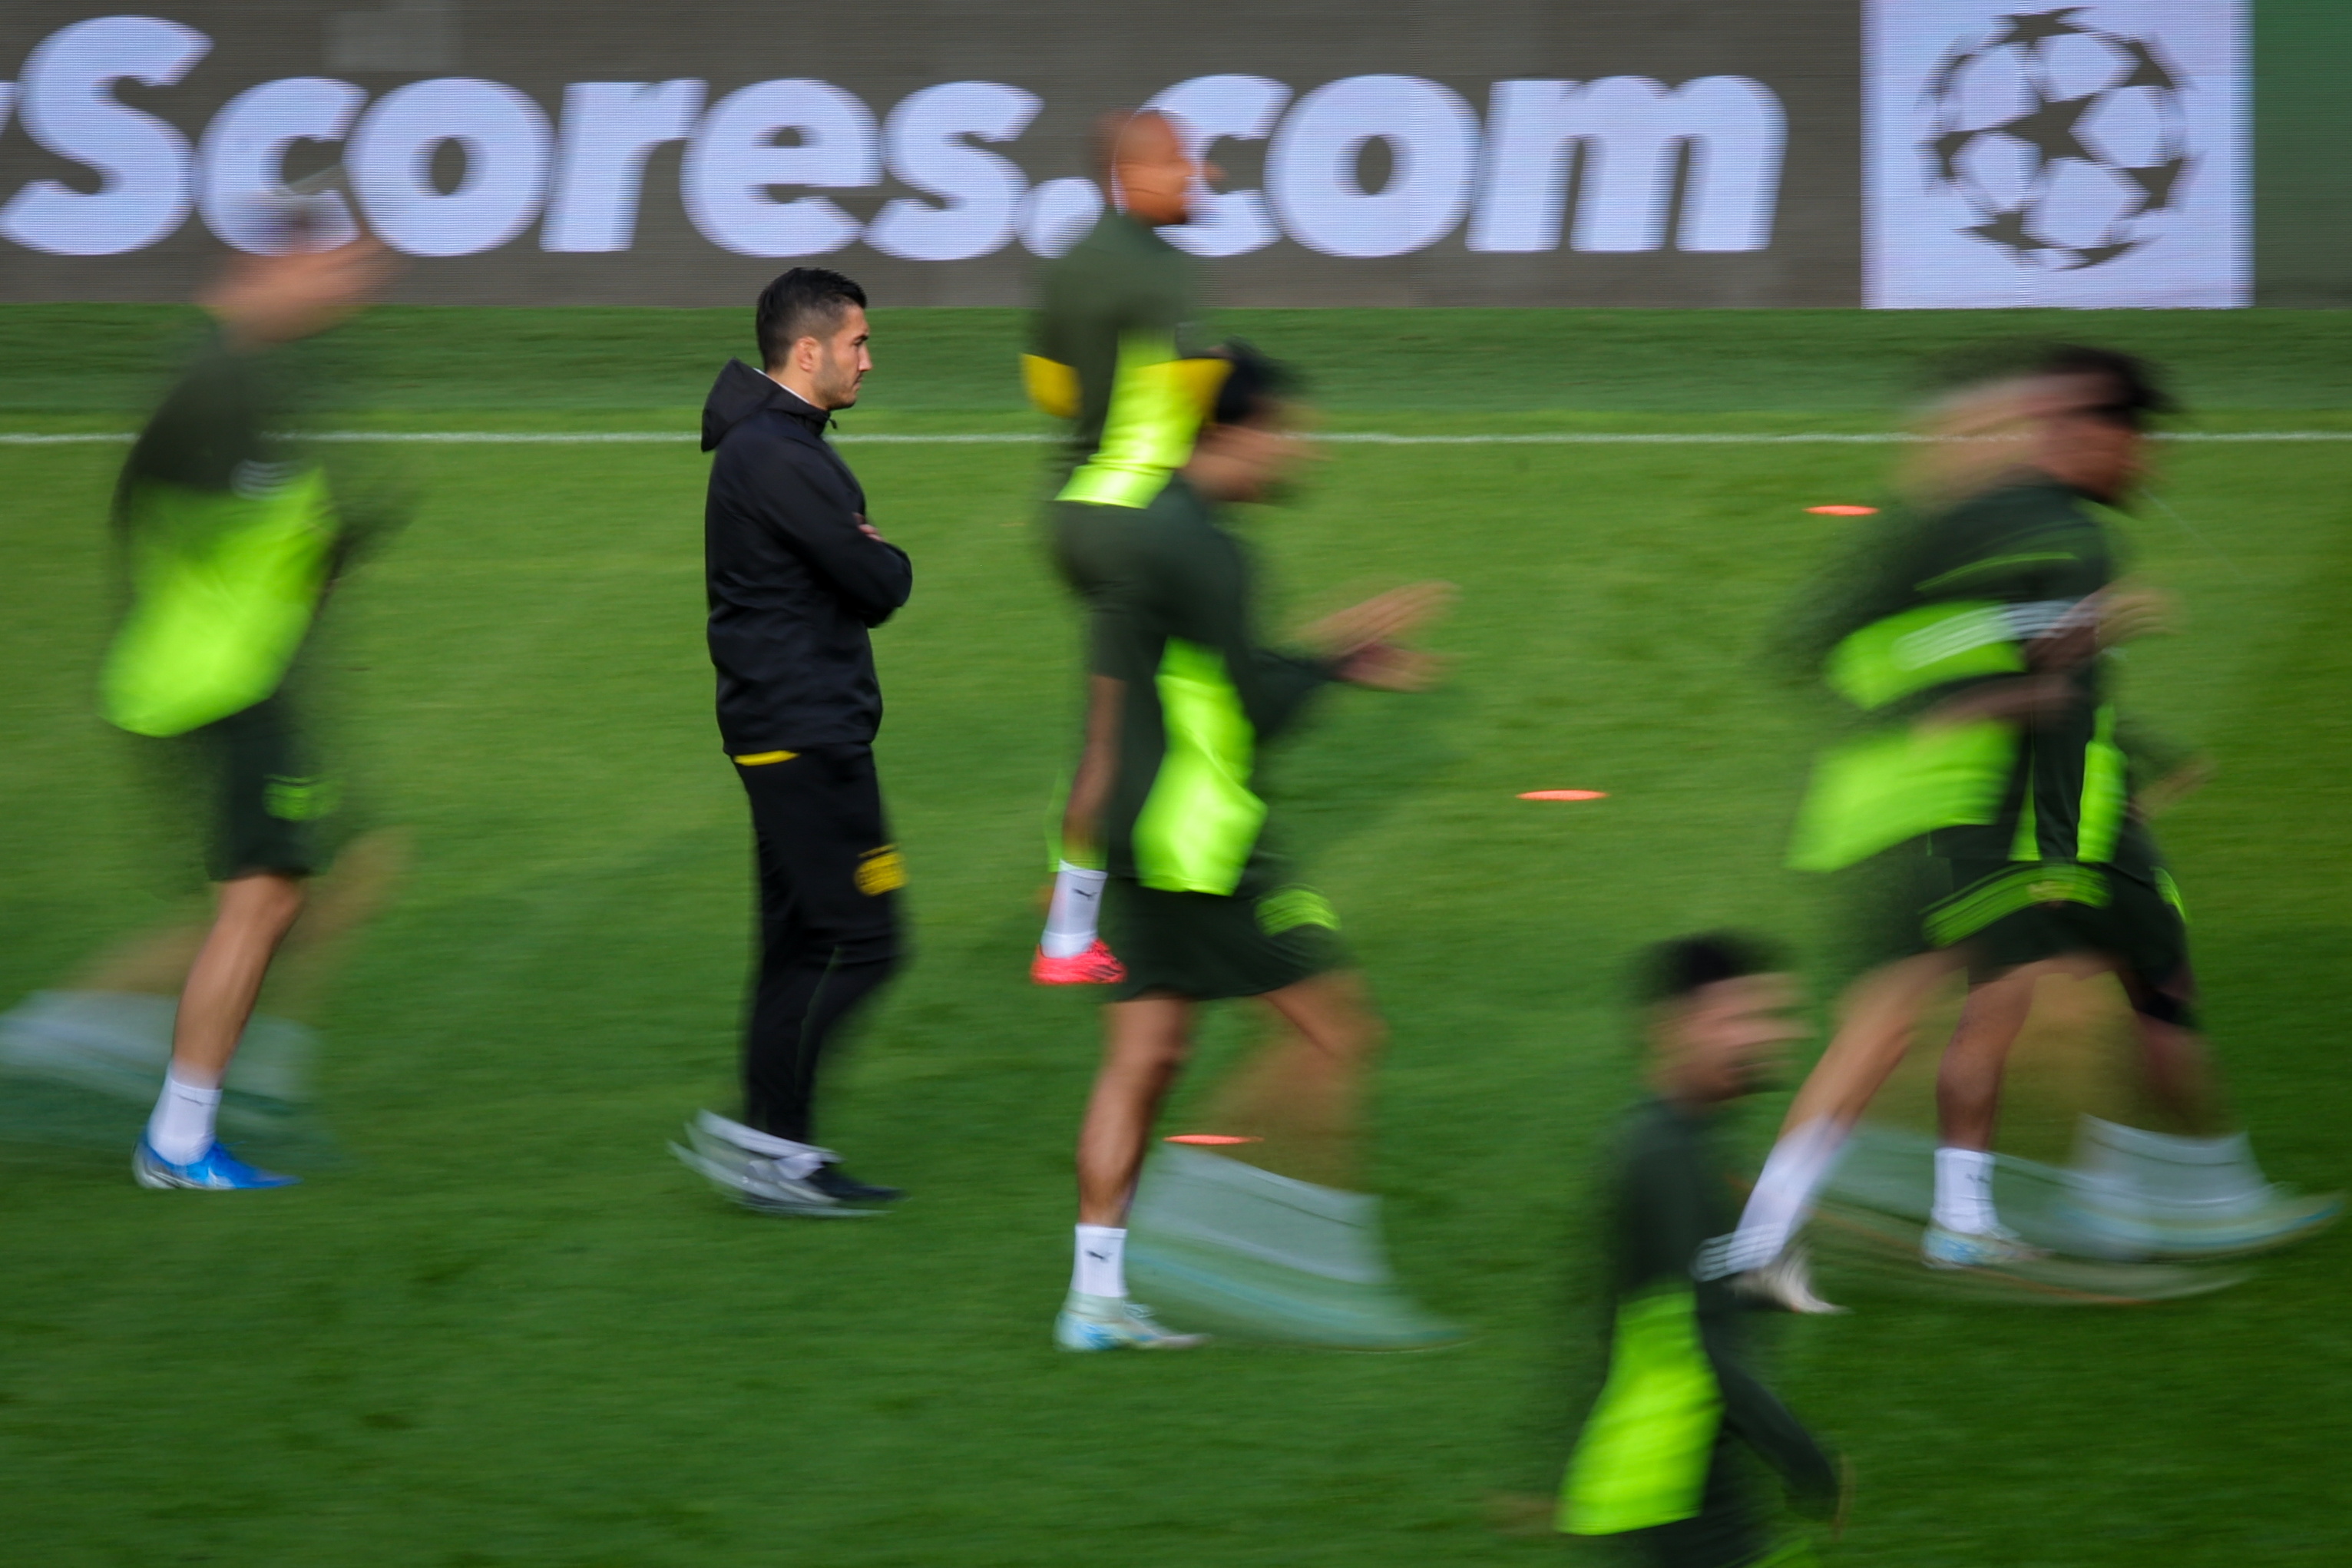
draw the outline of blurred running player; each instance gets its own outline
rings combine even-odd
[[[1264,499],[1306,458],[1279,368],[1237,346],[1200,365],[1219,380],[1208,423],[1182,468],[1098,542],[1087,774],[1101,781],[1107,927],[1127,971],[1106,1011],[1106,1050],[1080,1131],[1076,1269],[1055,1331],[1058,1344],[1076,1351],[1185,1348],[1199,1339],[1168,1332],[1127,1297],[1125,1220],[1152,1123],[1188,1053],[1199,1005],[1222,998],[1261,997],[1284,1034],[1238,1079],[1223,1110],[1229,1127],[1265,1138],[1267,1160],[1316,1184],[1349,1180],[1359,1086],[1382,1031],[1341,948],[1329,902],[1290,879],[1266,839],[1266,805],[1255,792],[1258,760],[1321,686],[1335,680],[1390,690],[1421,689],[1434,678],[1434,662],[1391,641],[1433,613],[1446,592],[1440,584],[1399,590],[1321,623],[1317,654],[1278,653],[1256,640],[1251,565],[1242,545],[1218,521],[1223,507]]]
[[[129,457],[118,489],[114,517],[129,574],[129,605],[103,667],[103,707],[109,721],[164,752],[200,780],[213,822],[207,870],[217,886],[217,911],[181,988],[165,1082],[132,1163],[143,1187],[228,1190],[287,1186],[296,1180],[242,1163],[214,1136],[225,1078],[278,946],[304,907],[307,881],[326,859],[319,825],[333,809],[334,787],[320,774],[294,688],[298,661],[320,608],[364,529],[331,489],[324,468],[282,432],[300,409],[305,393],[283,348],[331,327],[362,304],[386,274],[386,253],[371,238],[323,248],[290,214],[279,254],[240,257],[202,301],[215,323],[212,339],[145,427]]]
[[[1792,1112],[1738,1232],[1710,1255],[1710,1268],[1761,1269],[1749,1283],[1810,1310],[1802,1283],[1772,1277],[1847,1131],[1900,1058],[1927,994],[1949,973],[1969,971],[1969,997],[1938,1073],[1935,1205],[1922,1249],[1931,1266],[1966,1267],[2024,1261],[2042,1254],[2000,1222],[1991,1196],[1992,1143],[2002,1068],[2044,974],[2114,973],[2130,998],[2148,1091],[2178,1131],[2159,1133],[2086,1119],[2078,1221],[2111,1247],[2149,1256],[2209,1256],[2285,1245],[2328,1223],[2337,1200],[2299,1197],[2263,1181],[2242,1132],[2228,1132],[2205,1044],[2197,1031],[2180,896],[2147,826],[2147,801],[2178,784],[2178,766],[2147,766],[2158,751],[2131,745],[2106,689],[2102,655],[2158,624],[2161,609],[2149,595],[2117,588],[2114,544],[2084,503],[2119,505],[2146,475],[2146,420],[2171,405],[2144,363],[2106,351],[2058,345],[1975,374],[1956,405],[1996,417],[1971,474],[1939,473],[1943,504],[1885,552],[1856,620],[1826,661],[1832,683],[1857,707],[1895,721],[1823,760],[1801,827],[1796,863],[1828,869],[1874,857],[1908,910],[1885,921],[1909,953],[1857,985],[1844,1026]]]
[[[1185,460],[1202,413],[1201,362],[1184,359],[1197,308],[1198,264],[1157,232],[1188,220],[1193,193],[1208,172],[1192,159],[1175,126],[1160,112],[1118,110],[1104,116],[1097,127],[1097,160],[1110,202],[1091,232],[1043,269],[1032,353],[1024,357],[1024,382],[1039,408],[1072,423],[1053,470],[1055,491],[1047,520],[1056,566],[1087,614],[1093,614],[1128,522],[1160,494],[1169,475]],[[1118,961],[1097,935],[1097,910],[1104,881],[1097,822],[1105,780],[1081,768],[1074,778],[1062,825],[1062,849],[1046,921],[1031,969],[1033,980],[1048,984],[1113,983],[1122,976]]]
[[[1668,1568],[1727,1568],[1811,1562],[1811,1550],[1795,1541],[1775,1551],[1737,1450],[1745,1445],[1780,1476],[1800,1512],[1824,1519],[1839,1509],[1839,1467],[1798,1420],[1744,1365],[1739,1299],[1724,1278],[1693,1278],[1701,1244],[1729,1218],[1727,1173],[1715,1144],[1714,1127],[1724,1108],[1775,1081],[1788,1044],[1805,1031],[1791,1015],[1796,988],[1758,948],[1736,937],[1708,934],[1662,943],[1648,954],[1642,981],[1650,1096],[1628,1117],[1608,1186],[1607,1250],[1613,1301],[1607,1379],[1572,1456],[1561,1491],[1558,1527],[1570,1534],[1627,1536],[1646,1561]]]
[[[1801,595],[1790,636],[1791,660],[1824,682],[1863,731],[1822,754],[1790,855],[1796,868],[1833,874],[1846,912],[1844,961],[1864,971],[1841,997],[1833,1037],[1797,1093],[1735,1234],[1710,1246],[1701,1264],[1710,1278],[1733,1273],[1746,1294],[1801,1313],[1842,1311],[1812,1292],[1807,1252],[1795,1239],[1855,1125],[1908,1049],[1918,1020],[1940,988],[1965,967],[1962,952],[1929,943],[1917,921],[1931,828],[1985,805],[1966,787],[1989,792],[1990,769],[1975,764],[1983,738],[1912,723],[1923,702],[1952,672],[1937,662],[1921,663],[1910,679],[1858,681],[1854,668],[1874,627],[1884,640],[1913,632],[1921,606],[1906,574],[1921,523],[2000,484],[2025,455],[2032,382],[2001,369],[1963,368],[1916,423],[1923,443],[1907,454],[1898,486],[1907,504]],[[1939,776],[1962,787],[1957,801],[1927,786]]]

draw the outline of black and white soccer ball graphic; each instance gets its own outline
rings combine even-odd
[[[2074,271],[2105,264],[2157,242],[2168,215],[2178,210],[2197,160],[2187,138],[2186,83],[2156,38],[2103,31],[2083,19],[2092,6],[2078,5],[2001,16],[1994,28],[1956,40],[1927,80],[1922,97],[1930,127],[1919,144],[1931,188],[1959,195],[1977,219],[1958,231],[2004,248],[2021,267]]]

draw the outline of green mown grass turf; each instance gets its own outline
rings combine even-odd
[[[339,601],[322,656],[342,700],[345,767],[376,820],[414,829],[415,869],[325,1008],[321,1110],[349,1157],[289,1194],[224,1198],[135,1191],[121,1150],[0,1146],[0,1561],[30,1564],[1110,1565],[1531,1563],[1596,1559],[1573,1542],[1496,1532],[1488,1500],[1551,1487],[1591,1371],[1585,1202],[1591,1153],[1633,1087],[1619,974],[1637,942],[1704,925],[1752,926],[1822,952],[1816,890],[1776,868],[1811,723],[1757,653],[1776,609],[1847,524],[1802,509],[1878,497],[1885,450],[1832,447],[1338,448],[1301,507],[1255,515],[1281,618],[1424,575],[1460,584],[1451,685],[1419,700],[1340,692],[1276,767],[1276,797],[1310,872],[1339,905],[1396,1034],[1380,1080],[1376,1163],[1403,1274],[1477,1338],[1450,1352],[1383,1358],[1230,1349],[1170,1358],[1058,1357],[1046,1331],[1067,1272],[1068,1146],[1095,1050],[1088,999],[1025,984],[1045,810],[1072,732],[1074,629],[1035,536],[1034,447],[854,447],[877,520],[917,560],[916,599],[877,639],[890,704],[881,766],[912,872],[919,957],[835,1077],[824,1137],[917,1197],[887,1220],[827,1226],[734,1213],[669,1161],[661,1143],[698,1104],[728,1104],[750,906],[745,813],[709,724],[698,553],[702,459],[680,447],[399,448],[421,501],[414,522]],[[2352,1561],[2336,1456],[2352,1428],[2346,1245],[2326,1237],[2212,1299],[2126,1311],[1957,1306],[1886,1298],[1771,1335],[1774,1380],[1855,1461],[1863,1489],[1839,1562],[1919,1568]],[[2343,447],[2177,447],[2167,497],[2204,543],[2158,513],[2132,524],[2148,574],[2184,596],[2189,635],[2133,650],[2137,702],[2218,759],[2218,782],[2167,824],[2235,1099],[2278,1176],[2342,1185],[2351,653],[2341,629],[2352,570]],[[1314,368],[1337,421],[1378,428],[1855,428],[1877,424],[1911,354],[2018,320],[1819,313],[1233,312],[1236,327]],[[110,601],[100,522],[119,447],[0,447],[1,1003],[59,981],[106,942],[168,917],[139,796],[89,700]],[[350,416],[421,428],[681,426],[743,324],[731,313],[386,311],[353,328],[352,357],[375,366]],[[2259,314],[2063,318],[2064,330],[2165,353],[2216,425],[2341,426],[2352,405],[2344,317]],[[185,317],[135,309],[0,310],[0,426],[125,429]],[[1018,329],[1003,312],[885,312],[867,428],[1024,426],[1003,371]],[[1213,1027],[1192,1094],[1243,1042],[1231,1019]],[[1585,806],[1520,803],[1535,786],[1608,790]],[[1780,1102],[1743,1111],[1741,1138],[1759,1144]]]

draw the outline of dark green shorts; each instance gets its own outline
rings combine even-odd
[[[1836,961],[1839,973],[1846,978],[1934,950],[1923,926],[1923,911],[1950,891],[1946,866],[1928,854],[1925,839],[1901,844],[1832,874],[1832,884],[1839,908]]]
[[[206,805],[206,871],[215,882],[258,873],[307,876],[324,868],[327,857],[319,828],[334,805],[332,786],[317,775],[306,741],[286,700],[274,698],[171,741],[184,785]]]
[[[2137,996],[2153,993],[2185,997],[2189,992],[2189,955],[2180,897],[2168,872],[2148,867],[2147,879],[2108,867],[2081,866],[2064,862],[2028,863],[1941,861],[1949,890],[1924,910],[1926,933],[1937,948],[1966,944],[1972,979],[1985,979],[2019,965],[2063,957],[2095,953],[2116,963]]]
[[[1346,964],[1347,957],[1332,907],[1320,894],[1294,883],[1255,889],[1249,881],[1234,896],[1148,889],[1132,879],[1115,875],[1108,879],[1103,903],[1102,935],[1127,972],[1113,992],[1113,1000],[1132,1000],[1149,994],[1171,994],[1201,1001],[1265,994]]]
[[[1055,500],[1047,504],[1046,525],[1054,563],[1067,586],[1083,601],[1091,604],[1113,577],[1111,546],[1115,531],[1130,525],[1137,513],[1130,509]]]

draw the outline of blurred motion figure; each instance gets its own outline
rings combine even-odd
[[[1126,970],[1106,1011],[1106,1047],[1078,1141],[1079,1211],[1073,1283],[1056,1324],[1056,1342],[1074,1351],[1182,1348],[1198,1341],[1169,1332],[1127,1297],[1124,1225],[1155,1117],[1186,1058],[1200,1004],[1228,997],[1263,997],[1283,1034],[1231,1084],[1222,1110],[1234,1131],[1265,1138],[1302,1198],[1328,1209],[1356,1207],[1327,1184],[1352,1177],[1357,1096],[1382,1030],[1342,952],[1328,900],[1287,880],[1286,862],[1265,842],[1266,806],[1253,786],[1264,746],[1293,725],[1316,689],[1333,680],[1395,690],[1420,689],[1434,678],[1434,661],[1391,641],[1434,612],[1447,591],[1436,584],[1399,590],[1326,620],[1312,635],[1318,652],[1281,653],[1258,642],[1250,558],[1219,519],[1227,505],[1268,499],[1307,454],[1293,426],[1288,373],[1238,344],[1192,369],[1215,393],[1187,463],[1099,542],[1100,581],[1090,653],[1094,696],[1083,774],[1099,780],[1108,931]]]
[[[280,350],[337,323],[369,297],[387,272],[386,252],[372,238],[322,248],[290,208],[278,253],[238,258],[204,299],[216,333],[139,437],[121,475],[114,512],[130,578],[129,606],[103,667],[103,710],[115,726],[173,749],[208,791],[214,821],[207,869],[218,887],[216,915],[189,968],[178,1000],[167,1079],[132,1164],[144,1187],[220,1190],[279,1187],[296,1180],[238,1161],[215,1136],[223,1083],[275,954],[304,907],[306,882],[325,859],[316,825],[334,808],[334,786],[320,775],[289,681],[323,603],[364,530],[331,492],[324,468],[279,432],[302,398]]]
[[[1023,357],[1024,380],[1037,407],[1071,424],[1053,471],[1056,490],[1047,519],[1056,568],[1091,618],[1108,584],[1123,528],[1159,495],[1167,477],[1189,454],[1200,411],[1202,361],[1187,358],[1197,308],[1198,264],[1156,231],[1189,220],[1193,192],[1208,173],[1190,156],[1177,127],[1160,112],[1118,110],[1104,115],[1096,126],[1097,155],[1110,200],[1094,228],[1042,272],[1032,352]],[[1114,983],[1121,977],[1120,964],[1097,933],[1104,878],[1098,825],[1105,779],[1082,766],[1073,781],[1062,825],[1062,848],[1045,929],[1032,963],[1032,979],[1045,984]]]
[[[1790,858],[1800,868],[1861,875],[1873,887],[1861,910],[1885,963],[1851,987],[1839,1032],[1799,1095],[1738,1231],[1708,1252],[1710,1272],[1745,1271],[1747,1285],[1801,1310],[1820,1310],[1789,1247],[1853,1125],[1904,1055],[1919,1016],[1938,985],[1965,970],[1969,999],[1938,1071],[1934,1204],[1922,1250],[1930,1266],[1955,1268],[2030,1263],[2045,1251],[2000,1222],[1992,1197],[1992,1144],[2003,1067],[2043,975],[2113,973],[2130,1002],[2147,1093],[2174,1128],[2163,1133],[2084,1118],[2070,1225],[2101,1256],[2205,1257],[2285,1245],[2332,1219],[2336,1200],[2299,1197],[2263,1180],[2242,1133],[2229,1131],[2195,1006],[2181,900],[2146,818],[2192,771],[2118,716],[2105,660],[2110,647],[2161,626],[2160,603],[2119,583],[2116,542],[2085,504],[2121,505],[2147,478],[2147,420],[2173,407],[2149,367],[2126,354],[2067,344],[2000,348],[1955,364],[1911,480],[1918,513],[1878,542],[1817,627],[1822,673],[1867,728],[1820,760]]]
[[[1714,1125],[1724,1107],[1773,1084],[1788,1044],[1805,1031],[1791,1015],[1796,988],[1759,947],[1736,936],[1711,933],[1664,942],[1646,954],[1640,982],[1649,1096],[1627,1117],[1606,1183],[1606,1249],[1612,1302],[1606,1380],[1573,1452],[1563,1484],[1558,1526],[1569,1534],[1628,1536],[1645,1560],[1664,1568],[1739,1568],[1813,1561],[1801,1541],[1776,1549],[1743,1476],[1737,1449],[1745,1445],[1780,1475],[1801,1512],[1823,1519],[1839,1510],[1841,1477],[1828,1452],[1745,1365],[1740,1299],[1725,1278],[1693,1278],[1699,1248],[1729,1217],[1728,1173],[1716,1147]]]

